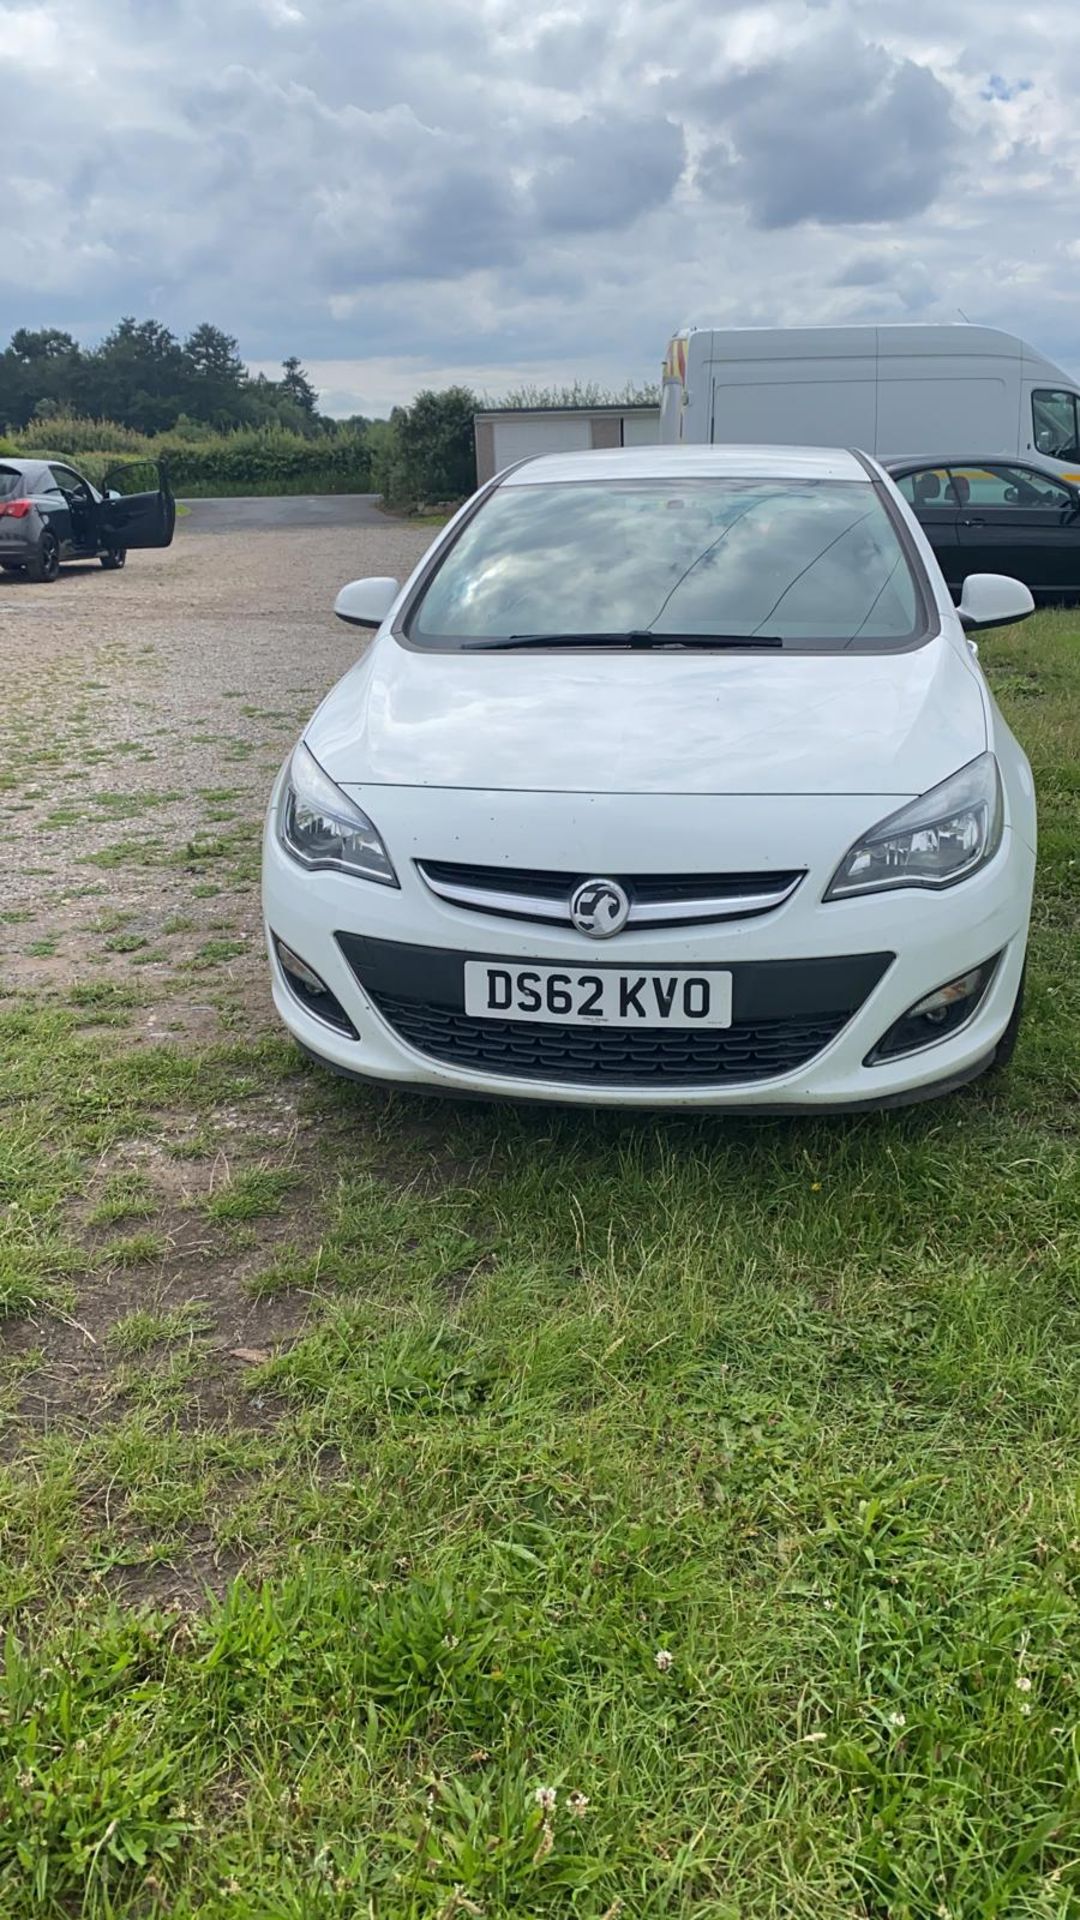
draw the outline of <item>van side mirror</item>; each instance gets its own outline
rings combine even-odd
[[[965,579],[957,612],[962,624],[967,632],[1013,624],[1026,618],[1036,610],[1033,596],[1025,584],[1009,576],[986,573],[971,574]]]
[[[401,586],[397,579],[386,577],[370,577],[348,583],[340,591],[333,606],[335,614],[346,623],[373,630],[382,625],[398,595]]]

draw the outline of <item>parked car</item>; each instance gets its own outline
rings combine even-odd
[[[658,447],[537,457],[499,476],[451,520],[410,580],[366,579],[341,589],[336,612],[376,638],[320,707],[275,782],[264,833],[263,902],[275,1005],[301,1046],[341,1073],[420,1088],[610,1105],[789,1109],[885,1106],[946,1092],[1008,1058],[1018,1029],[1035,857],[1035,802],[1029,765],[991,698],[967,632],[1025,617],[1034,604],[1025,586],[990,574],[969,576],[958,611],[906,505],[871,460],[846,451]]]
[[[928,445],[980,445],[1003,459],[1045,456],[1066,480],[1080,483],[1080,390],[1067,374],[1022,339],[997,329],[965,324],[901,324],[779,328],[684,328],[672,337],[664,362],[659,437],[662,443],[842,443],[860,447],[882,460],[919,455]]]
[[[175,527],[175,504],[166,478],[153,462],[129,462],[109,472],[100,490],[67,461],[0,457],[0,565],[6,573],[21,573],[33,581],[55,581],[62,561],[98,558],[107,570],[122,568],[130,548],[168,547]],[[155,482],[149,490],[142,490],[148,477]]]
[[[997,569],[1024,581],[1038,601],[1080,600],[1080,489],[1060,478],[1051,463],[1034,459],[1017,461],[955,455],[887,463],[887,468],[914,511],[934,551],[954,598],[959,597],[966,574]]]

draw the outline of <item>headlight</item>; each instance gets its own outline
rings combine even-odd
[[[833,877],[824,898],[831,899],[900,887],[944,888],[966,878],[992,858],[1000,845],[1003,828],[1003,802],[1000,776],[995,756],[988,751],[927,793],[879,823],[849,850]]]
[[[309,869],[335,869],[394,887],[400,885],[383,843],[370,818],[329,779],[302,741],[293,753],[279,807],[278,832],[281,843],[292,856]]]

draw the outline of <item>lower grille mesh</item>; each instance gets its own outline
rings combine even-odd
[[[667,1086],[748,1082],[780,1076],[806,1064],[838,1034],[850,1015],[841,1014],[765,1020],[702,1033],[614,1028],[599,1030],[473,1018],[444,1006],[377,993],[371,995],[381,1013],[411,1047],[443,1063],[521,1079],[640,1086],[655,1083]]]

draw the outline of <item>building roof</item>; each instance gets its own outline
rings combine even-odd
[[[549,406],[490,408],[477,410],[473,420],[482,422],[508,419],[557,417],[579,415],[609,415],[617,417],[636,413],[650,415],[659,414],[660,401],[651,402],[604,403],[592,404],[586,403]]]

